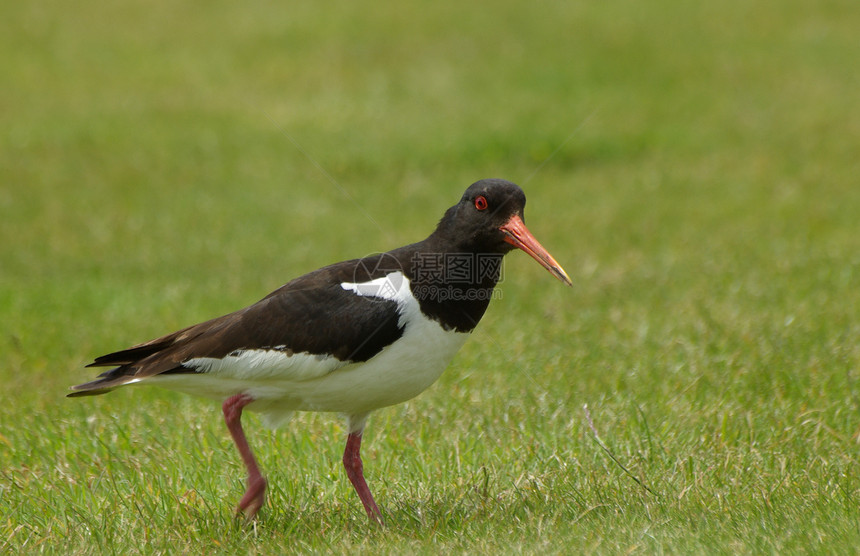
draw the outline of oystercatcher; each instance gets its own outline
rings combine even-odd
[[[226,424],[247,469],[247,488],[235,512],[252,519],[263,504],[266,484],[241,426],[242,410],[257,411],[271,427],[287,422],[295,411],[339,412],[346,416],[348,435],[343,460],[346,471],[370,519],[382,524],[382,516],[365,481],[360,454],[361,435],[371,411],[411,399],[435,382],[482,318],[501,275],[501,257],[516,247],[526,252],[565,284],[572,285],[568,275],[522,223],[526,196],[516,184],[498,179],[485,179],[469,186],[458,203],[446,211],[433,233],[425,240],[380,254],[337,263],[296,278],[249,307],[95,359],[88,367],[113,367],[93,381],[73,387],[70,396],[99,395],[128,384],[147,383],[221,401]]]

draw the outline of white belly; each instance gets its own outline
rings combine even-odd
[[[340,412],[348,414],[358,414],[403,402],[416,396],[433,384],[440,376],[467,338],[468,334],[444,331],[436,322],[428,321],[437,330],[426,330],[432,326],[421,327],[425,330],[409,330],[396,342],[365,363],[347,365],[318,378],[299,382],[274,380],[270,382],[256,384],[245,389],[247,393],[261,401],[260,410],[265,412],[263,400],[271,400],[273,405],[294,410]]]

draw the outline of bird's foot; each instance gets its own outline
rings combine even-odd
[[[236,509],[236,516],[239,517],[242,513],[247,521],[251,521],[255,519],[257,513],[264,503],[265,493],[267,482],[265,478],[261,476],[248,478],[248,486]]]
[[[385,527],[385,523],[381,514],[377,507],[374,512],[368,512],[368,516],[371,522],[377,526],[383,528]]]

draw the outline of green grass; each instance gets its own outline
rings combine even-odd
[[[621,2],[375,3],[172,3],[12,2],[0,9],[0,176],[0,553],[438,553],[851,553],[860,545],[860,152],[859,12],[852,1]],[[231,512],[243,489],[243,470],[215,404],[145,387],[90,399],[65,399],[67,387],[93,376],[81,367],[92,357],[246,305],[289,279],[317,267],[423,238],[469,183],[483,177],[504,177],[525,185],[529,227],[566,268],[576,284],[566,289],[522,253],[507,257],[503,293],[439,383],[414,401],[373,415],[363,447],[366,475],[389,523],[383,531],[371,527],[339,464],[345,431],[334,415],[303,415],[284,431],[266,431],[253,416],[245,420],[272,490],[255,528],[234,524]],[[606,450],[599,444],[586,419],[585,404]]]

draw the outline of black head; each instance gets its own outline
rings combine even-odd
[[[522,218],[526,200],[523,191],[515,184],[501,179],[486,179],[474,183],[465,191],[458,204],[448,209],[440,222],[434,235],[441,236],[451,246],[450,251],[494,253],[506,253],[515,248],[505,241],[505,235],[500,229],[514,214]]]
[[[432,237],[443,243],[448,252],[494,253],[504,254],[516,248],[524,250],[563,282],[571,284],[570,279],[561,267],[526,228],[524,222],[525,195],[520,187],[509,181],[498,179],[485,179],[474,183],[466,190],[458,204],[447,210]]]

